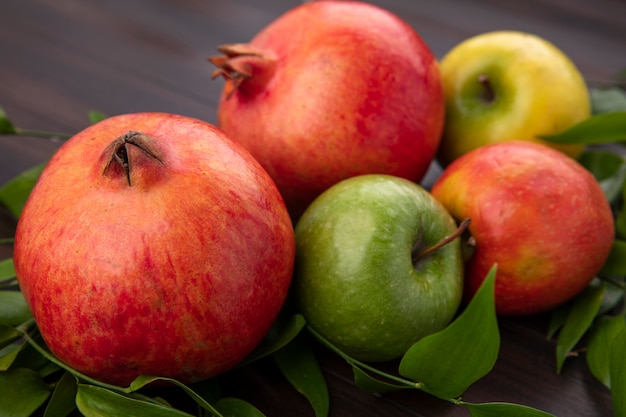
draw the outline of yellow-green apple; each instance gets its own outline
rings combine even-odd
[[[445,166],[464,153],[484,145],[509,140],[524,140],[548,144],[536,136],[560,132],[590,116],[590,99],[586,84],[581,74],[571,59],[561,50],[545,39],[533,34],[515,31],[497,31],[484,33],[468,39],[455,46],[441,59],[440,66],[445,95],[446,117],[444,132],[437,159]],[[582,145],[550,145],[575,158],[584,150]]]
[[[463,270],[459,239],[454,239],[462,230],[442,205],[420,186],[405,179],[386,175],[369,174],[346,179],[327,189],[306,210],[296,225],[296,264],[294,276],[294,291],[297,304],[311,326],[345,352],[358,359],[369,361],[388,361],[403,355],[414,342],[445,327],[457,310],[462,298]]]
[[[465,267],[465,295],[468,300],[475,292],[493,264],[498,264],[495,293],[497,313],[504,315],[519,315],[545,312],[572,298],[586,287],[603,265],[609,253],[614,237],[614,222],[609,204],[600,186],[593,176],[575,160],[558,151],[541,144],[524,141],[510,141],[481,147],[461,156],[446,168],[434,184],[431,192],[456,219],[471,218],[472,222],[468,229],[475,245]]]
[[[350,176],[372,173],[390,174],[419,182],[434,159],[441,137],[444,113],[443,94],[437,61],[427,45],[407,23],[388,11],[368,3],[355,1],[311,1],[300,5],[288,11],[259,32],[249,43],[225,45],[219,48],[224,55],[210,59],[218,68],[214,74],[227,78],[218,108],[218,125],[250,151],[275,180],[295,221],[316,196],[331,185]]]
[[[174,378],[187,383],[211,377],[234,366],[253,350],[267,332],[281,308],[289,288],[295,257],[295,238],[291,220],[274,182],[246,150],[208,123],[186,117],[160,113],[138,113],[112,117],[87,128],[62,145],[45,168],[25,206],[16,228],[14,260],[18,281],[46,344],[59,359],[85,374],[108,383],[127,385],[137,376],[145,374]]]

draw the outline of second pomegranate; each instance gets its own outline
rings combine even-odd
[[[261,31],[248,44],[228,44],[218,48],[223,55],[209,58],[217,67],[213,77],[225,76],[226,81],[219,105],[218,125],[250,151],[275,181],[285,200],[293,220],[297,219],[315,197],[340,180],[360,174],[375,173],[389,174],[419,182],[428,170],[438,147],[443,126],[444,110],[441,81],[437,61],[425,42],[407,23],[387,10],[366,3],[326,1],[305,3],[285,13]]]

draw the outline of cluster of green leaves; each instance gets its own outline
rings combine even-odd
[[[400,361],[397,374],[390,374],[347,355],[307,324],[303,316],[286,308],[260,347],[238,366],[247,366],[258,360],[271,360],[296,390],[307,398],[317,417],[327,417],[330,408],[328,387],[310,342],[315,340],[344,359],[353,371],[355,385],[366,392],[383,393],[394,390],[416,389],[467,409],[472,416],[529,417],[544,417],[552,415],[523,405],[497,402],[476,404],[462,400],[461,395],[472,385],[492,370],[499,352],[500,338],[494,304],[494,283],[498,266],[493,267],[473,300],[447,328],[421,340],[411,347]],[[0,411],[3,415],[24,416],[38,415],[63,417],[79,413],[86,416],[219,416],[258,417],[264,414],[254,406],[241,399],[220,396],[220,377],[190,385],[159,376],[140,376],[127,387],[114,386],[97,381],[62,363],[46,348],[17,283],[12,259],[0,260]],[[614,416],[626,416],[626,401],[621,393],[626,392],[626,360],[622,353],[626,347],[626,332],[624,300],[624,278],[626,274],[626,258],[620,255],[626,250],[626,212],[623,208],[626,200],[626,160],[614,149],[594,149],[586,152],[580,160],[600,181],[616,213],[616,238],[612,253],[603,270],[589,288],[569,304],[554,311],[548,337],[557,336],[557,372],[587,334],[587,362],[593,374],[613,391]],[[546,138],[553,141],[619,145],[626,139],[626,98],[621,91],[598,90],[594,92],[597,114],[566,132]],[[0,188],[0,202],[18,219],[29,193],[45,164],[41,164],[19,175]],[[172,406],[165,396],[151,396],[150,385],[156,381],[167,382],[188,400],[189,406],[184,410]],[[30,131],[16,128],[0,108],[0,134],[67,138],[62,134]],[[96,122],[105,116],[92,112],[90,120]],[[0,243],[10,244],[12,240],[9,236]]]
[[[626,335],[626,306],[625,302],[626,280],[626,93],[619,87],[592,90],[593,116],[559,134],[542,137],[547,140],[556,143],[581,144],[590,145],[578,161],[589,170],[600,184],[613,210],[616,228],[612,249],[604,266],[592,283],[581,293],[570,302],[552,311],[547,337],[556,339],[556,371],[560,373],[568,358],[576,356],[579,351],[585,351],[586,362],[592,374],[612,392],[613,412],[615,416],[626,416]]]

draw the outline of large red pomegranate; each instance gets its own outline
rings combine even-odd
[[[19,283],[45,342],[58,358],[87,375],[109,383],[126,385],[141,374],[171,377],[187,383],[211,377],[234,366],[253,350],[270,328],[286,297],[294,264],[294,233],[289,215],[274,182],[248,152],[209,123],[181,116],[158,113],[140,113],[111,117],[80,132],[62,146],[47,165],[23,210],[16,230],[14,260]]]
[[[225,76],[226,82],[219,104],[218,125],[250,151],[275,180],[293,217],[297,217],[318,194],[341,179],[365,173],[386,173],[419,182],[427,171],[439,145],[444,119],[444,105],[438,64],[428,46],[408,24],[390,12],[370,4],[352,1],[312,1],[292,9],[271,23],[246,44],[228,44],[219,48],[224,55],[209,58],[218,67],[213,76]]]

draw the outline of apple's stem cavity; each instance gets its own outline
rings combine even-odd
[[[481,97],[485,103],[490,104],[494,102],[496,98],[496,95],[491,82],[488,76],[484,74],[480,74],[477,79],[477,82],[482,85],[483,89]]]
[[[154,137],[135,131],[130,131],[115,140],[105,149],[104,153],[107,161],[103,171],[103,176],[112,176],[116,172],[122,171],[129,186],[132,186],[131,179],[132,162],[130,156],[130,146],[136,147],[149,157],[162,164],[163,162],[156,149]]]
[[[229,44],[218,47],[218,51],[224,55],[208,57],[208,60],[218,68],[212,73],[212,79],[222,76],[226,81],[224,91],[226,99],[229,99],[237,90],[252,93],[263,88],[273,75],[276,63],[276,59],[271,52],[246,44]]]
[[[455,232],[445,237],[438,242],[431,246],[425,249],[421,250],[414,248],[412,255],[412,259],[413,265],[416,265],[418,261],[430,255],[462,235],[468,227],[471,221],[468,217],[460,223]]]

